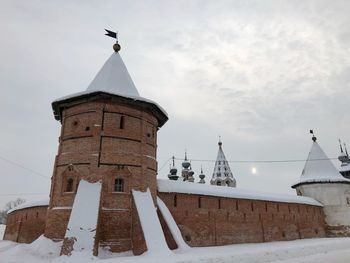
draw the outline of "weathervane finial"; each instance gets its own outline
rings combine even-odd
[[[313,130],[310,130],[310,134],[314,135],[313,136],[312,139],[315,143],[317,139],[314,134]]]
[[[119,52],[121,48],[121,47],[118,42],[118,32],[114,32],[106,29],[105,30],[107,33],[105,35],[116,39],[116,43],[113,46],[113,48],[115,52]]]

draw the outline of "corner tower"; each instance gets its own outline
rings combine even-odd
[[[55,119],[62,123],[58,151],[55,161],[50,193],[50,200],[47,217],[45,236],[55,240],[63,240],[79,183],[82,179],[91,183],[100,181],[102,185],[96,237],[98,245],[110,247],[112,251],[120,251],[133,250],[135,254],[141,254],[145,249],[144,241],[131,193],[132,189],[143,191],[149,188],[153,197],[156,197],[156,187],[157,163],[156,159],[157,145],[157,131],[168,119],[166,112],[156,103],[140,96],[119,53],[120,48],[114,48],[115,52],[108,59],[86,90],[55,100],[52,104]]]
[[[299,181],[291,187],[297,190],[296,191],[298,195],[310,197],[322,203],[325,216],[325,221],[327,225],[327,236],[350,236],[350,181],[342,176],[317,142],[317,138],[313,135],[312,140],[313,142],[307,159]]]

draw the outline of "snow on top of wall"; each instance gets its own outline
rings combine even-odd
[[[41,200],[32,202],[26,202],[11,209],[6,213],[9,214],[15,211],[27,208],[42,206],[48,206],[49,204],[49,199],[45,199]]]
[[[324,152],[317,142],[313,142],[312,146],[309,153],[308,157],[301,175],[300,180],[297,184],[301,183],[320,182],[350,182],[350,180],[346,179],[342,176],[328,157]]]
[[[204,195],[222,197],[233,198],[248,199],[269,201],[289,203],[296,203],[314,205],[318,206],[322,206],[322,204],[312,198],[293,195],[270,193],[259,192],[250,190],[228,187],[210,185],[194,183],[190,183],[181,181],[175,181],[169,180],[159,179],[157,180],[158,186],[158,191],[161,192],[192,194]]]

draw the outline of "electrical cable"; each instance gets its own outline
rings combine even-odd
[[[29,171],[34,174],[48,180],[50,180],[50,178],[30,168],[28,168],[20,164],[8,159],[4,157],[0,156],[0,159],[13,165],[21,168],[25,170]]]

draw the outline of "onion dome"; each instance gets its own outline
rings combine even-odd
[[[175,176],[177,172],[177,168],[175,166],[175,158],[173,155],[172,160],[172,165],[170,171],[171,174],[175,174]]]
[[[184,169],[188,169],[190,166],[191,165],[187,158],[187,152],[185,152],[185,158],[183,162],[182,161],[182,166]]]
[[[199,176],[200,180],[199,183],[205,184],[205,179],[204,181],[205,175],[203,172],[202,166],[201,168],[201,172]]]
[[[168,176],[169,179],[172,180],[178,180],[179,176],[177,176],[177,168],[175,166],[175,158],[173,155],[172,160],[172,165],[170,165],[170,172]]]
[[[194,182],[194,170],[193,172],[191,165],[188,172],[188,181],[190,182]]]

